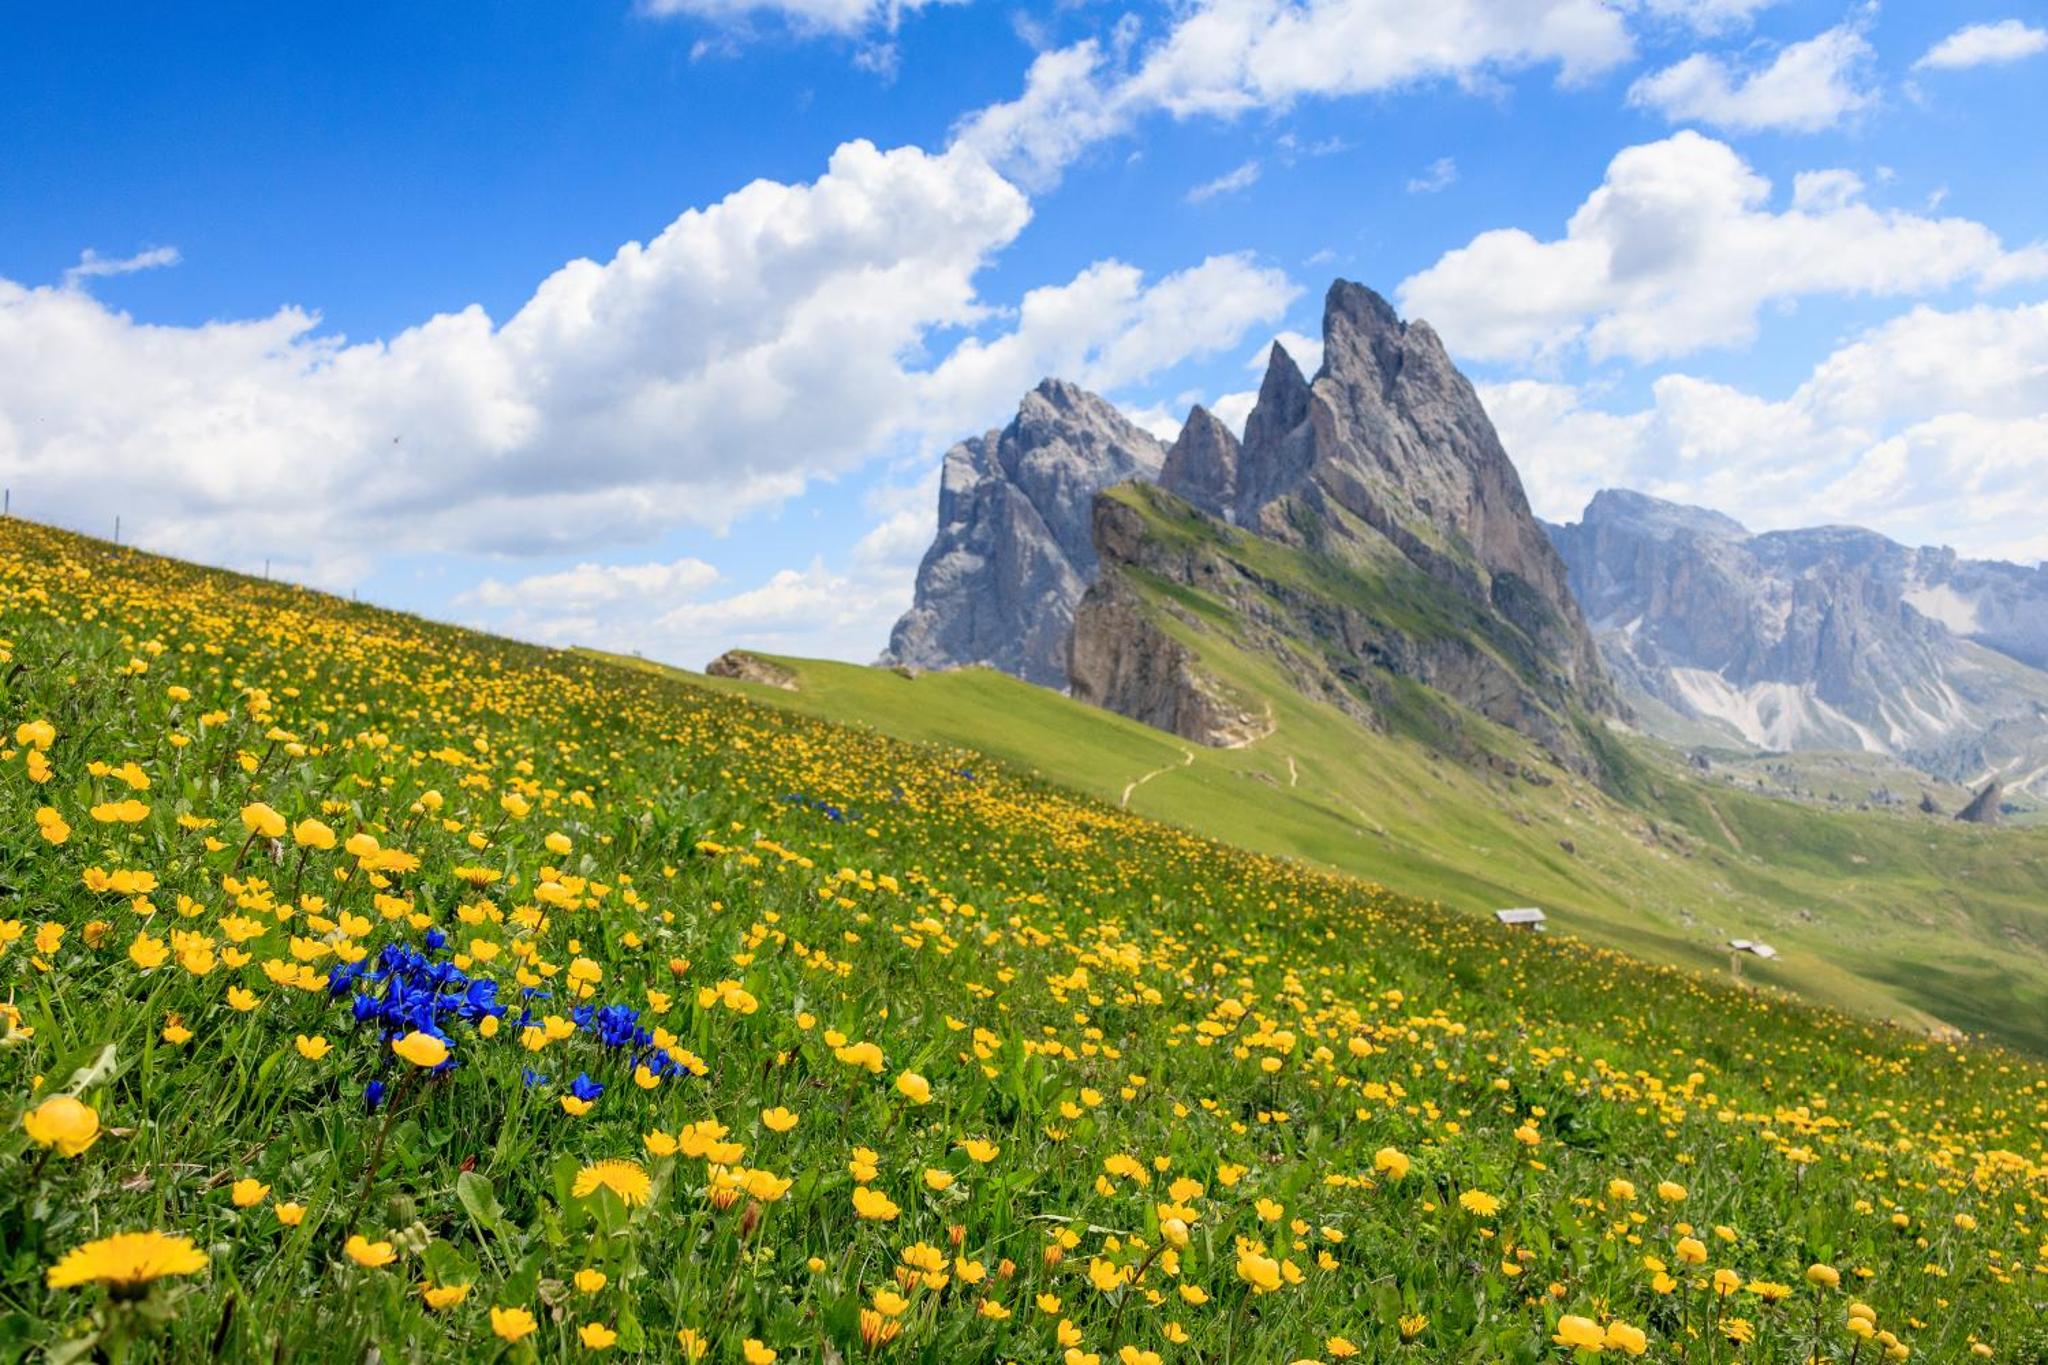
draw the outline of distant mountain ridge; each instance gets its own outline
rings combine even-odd
[[[1890,754],[1921,769],[1966,783],[2000,778],[2008,788],[2040,790],[2048,778],[2048,657],[2048,570],[1960,558],[1950,549],[1912,549],[1866,529],[1831,527],[1753,534],[1731,517],[1630,492],[1609,489],[1595,496],[1578,522],[1549,528],[1610,668],[1637,706],[1645,727],[1681,741],[1715,733],[1728,742],[1769,750],[1847,748]]]

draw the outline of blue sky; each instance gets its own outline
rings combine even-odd
[[[6,6],[0,18],[0,466],[18,510],[192,557],[287,575],[437,616],[697,664],[729,643],[865,659],[880,646],[931,531],[936,461],[951,439],[997,423],[1043,371],[1094,384],[1165,434],[1194,399],[1241,416],[1255,356],[1280,332],[1315,335],[1320,294],[1334,274],[1364,280],[1436,325],[1484,394],[1542,514],[1564,517],[1607,482],[1710,503],[1761,526],[1855,519],[1908,539],[2029,561],[2048,556],[2048,200],[2048,18],[2040,4],[1849,5],[1760,0],[1207,0],[1168,9],[1068,3],[662,0],[662,5]]]

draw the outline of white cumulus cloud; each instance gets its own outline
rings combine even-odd
[[[1762,307],[1819,294],[1904,297],[1972,281],[1984,289],[2048,275],[2048,249],[2036,243],[2009,251],[1991,229],[1971,220],[1876,208],[1864,200],[1859,179],[1839,170],[1800,180],[1792,207],[1773,210],[1771,184],[1725,144],[1687,129],[1661,141],[1624,149],[1611,160],[1601,185],[1574,211],[1561,237],[1543,240],[1518,227],[1487,231],[1403,282],[1397,290],[1404,314],[1428,318],[1456,354],[1487,359],[1524,359],[1582,348],[1594,358],[1620,356],[1647,361],[1751,340]]]
[[[2048,557],[2048,532],[2041,523],[2041,490],[2048,485],[2048,302],[2002,308],[1986,305],[1947,311],[1921,306],[1867,331],[1824,358],[1788,396],[1777,400],[1685,374],[1665,374],[1654,383],[1649,407],[1616,413],[1580,386],[1532,380],[1482,386],[1481,394],[1541,516],[1574,520],[1594,491],[1616,485],[1720,509],[1760,529],[1846,522],[1870,526],[1909,543],[1950,543],[1967,554],[2030,561]]]
[[[2048,50],[2048,29],[2032,26],[2016,18],[1996,22],[1973,24],[1960,28],[1935,44],[1914,64],[1916,69],[1958,69],[2015,62]]]
[[[1723,58],[1699,52],[1632,84],[1628,97],[1631,105],[1652,109],[1674,122],[1697,122],[1737,131],[1769,130],[1815,133],[1873,105],[1877,95],[1866,79],[1875,51],[1854,25],[1843,25],[1780,49],[1772,60],[1760,67],[1742,71]]]
[[[1201,0],[1178,14],[1169,32],[1149,46],[1134,46],[1127,29],[1107,47],[1091,39],[1038,55],[1017,98],[982,109],[963,122],[956,136],[1027,185],[1047,184],[1092,144],[1125,132],[1147,114],[1233,116],[1260,109],[1283,109],[1304,98],[1378,93],[1437,81],[1478,88],[1497,73],[1553,64],[1567,82],[1609,69],[1632,55],[1623,13],[1600,0],[1333,0]]]
[[[145,324],[75,288],[0,283],[0,470],[22,513],[102,527],[118,513],[131,537],[153,548],[247,566],[270,556],[293,577],[345,586],[381,555],[411,552],[572,554],[634,542],[687,524],[713,528],[877,457],[939,446],[998,418],[1044,372],[1108,387],[1136,381],[1193,353],[1237,344],[1242,328],[1275,320],[1294,290],[1283,274],[1231,255],[1155,280],[1113,260],[1030,294],[1011,317],[978,296],[975,276],[1029,221],[1026,197],[966,149],[944,153],[844,144],[814,182],[756,181],[609,256],[564,264],[502,323],[475,306],[432,317],[385,340],[353,341],[321,332],[317,315],[301,309],[192,327]],[[934,352],[934,337],[964,327],[979,334]]]

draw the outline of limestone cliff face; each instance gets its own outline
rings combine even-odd
[[[1236,519],[1241,444],[1237,437],[1206,408],[1198,405],[1191,410],[1176,441],[1168,451],[1160,475],[1160,483],[1205,512],[1230,522]]]
[[[1201,744],[1214,747],[1235,747],[1263,735],[1270,727],[1262,715],[1242,705],[1201,668],[1198,655],[1160,628],[1148,606],[1120,575],[1109,574],[1098,580],[1077,608],[1069,665],[1071,692],[1077,698]]]
[[[1383,297],[1360,285],[1340,279],[1325,297],[1323,368],[1307,383],[1291,358],[1276,343],[1239,457],[1235,523],[1312,549],[1347,549],[1325,543],[1330,537],[1357,539],[1356,528],[1333,529],[1353,519],[1419,569],[1522,631],[1556,677],[1545,690],[1571,692],[1591,711],[1614,711],[1617,705],[1558,553],[1531,512],[1523,487],[1472,385],[1454,366],[1433,330],[1423,321],[1403,322]]]
[[[1212,522],[1226,523],[1276,548],[1263,554],[1252,541],[1204,533],[1161,538],[1125,510],[1097,511],[1097,547],[1103,570],[1091,597],[1127,598],[1133,587],[1117,575],[1128,567],[1220,600],[1239,623],[1238,641],[1283,659],[1300,690],[1373,718],[1398,704],[1393,679],[1415,682],[1544,744],[1568,763],[1586,764],[1579,717],[1622,711],[1568,584],[1564,565],[1536,518],[1477,396],[1425,322],[1405,322],[1373,291],[1340,280],[1325,299],[1323,367],[1310,381],[1276,344],[1241,443],[1234,448],[1217,437],[1207,413],[1194,413],[1161,474],[1160,487]],[[1085,606],[1076,633],[1076,660],[1107,652],[1096,631],[1129,613],[1098,617]],[[1137,714],[1138,702],[1090,683],[1089,695],[1126,714]]]
[[[1233,743],[1259,731],[1270,708],[1234,695],[1202,666],[1203,631],[1279,662],[1291,685],[1374,723],[1416,726],[1457,749],[1459,706],[1533,737],[1568,764],[1591,767],[1587,717],[1622,712],[1556,550],[1531,512],[1519,480],[1476,394],[1425,322],[1403,322],[1377,293],[1339,280],[1325,299],[1323,365],[1311,380],[1276,343],[1241,441],[1208,411],[1196,407],[1163,459],[1156,444],[1096,398],[1050,381],[1029,397],[1012,427],[961,445],[947,458],[939,535],[919,574],[916,605],[897,626],[888,659],[927,667],[980,660],[1204,743]],[[1182,586],[1222,607],[1221,617],[1201,620],[1158,588]],[[1101,491],[1156,479],[1142,498]]]
[[[959,443],[946,455],[941,484],[938,533],[918,571],[913,607],[897,622],[882,662],[935,669],[982,662],[1044,686],[1065,686],[1068,637],[1075,607],[1096,571],[1089,512],[1096,491],[1127,479],[1157,477],[1165,455],[1159,442],[1102,399],[1066,382],[1047,379],[1025,397],[1009,426]]]

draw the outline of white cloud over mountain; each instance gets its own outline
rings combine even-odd
[[[1946,311],[1921,306],[1869,330],[1825,357],[1789,396],[1774,400],[1685,374],[1666,374],[1654,383],[1649,408],[1617,412],[1602,407],[1597,394],[1569,384],[1527,380],[1482,386],[1482,398],[1519,466],[1539,515],[1571,520],[1601,487],[1627,487],[1723,510],[1761,529],[1837,523],[1865,524],[1911,543],[1952,543],[1973,554],[2029,561],[2048,557],[2048,536],[2041,519],[2041,490],[2048,485],[2048,302],[2003,308],[1986,305]]]
[[[686,524],[713,527],[893,449],[943,443],[997,418],[1032,381],[1055,370],[1114,388],[1204,350],[1235,345],[1245,327],[1276,321],[1294,285],[1244,256],[1222,256],[1154,281],[1115,260],[1096,263],[1067,283],[1031,291],[1013,317],[1000,317],[977,292],[976,275],[1029,221],[1027,198],[969,151],[882,150],[858,141],[838,148],[823,174],[807,185],[757,181],[600,261],[575,260],[549,275],[502,325],[475,306],[431,318],[386,340],[354,342],[320,333],[315,314],[291,307],[262,318],[185,327],[142,324],[74,287],[29,287],[0,279],[0,470],[22,511],[62,520],[122,518],[134,537],[157,549],[243,564],[274,556],[283,570],[323,581],[346,582],[375,556],[407,551],[564,553],[631,542]],[[930,355],[933,336],[960,327],[985,332]]]
[[[1402,311],[1428,319],[1460,356],[1522,361],[1580,351],[1595,359],[1618,357],[1644,362],[1750,341],[1762,308],[1814,295],[1910,296],[1969,282],[1985,288],[2048,276],[2048,245],[2007,248],[1990,228],[1968,219],[1877,208],[1864,200],[1860,178],[1840,170],[1799,178],[1791,206],[1774,210],[1772,184],[1726,144],[1687,129],[1659,142],[1627,148],[1612,158],[1602,182],[1572,214],[1561,237],[1544,240],[1521,228],[1491,229],[1400,284]]]

